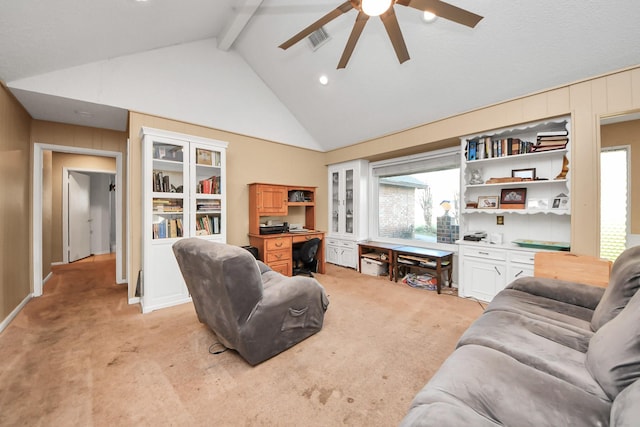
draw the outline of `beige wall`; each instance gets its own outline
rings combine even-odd
[[[4,86],[0,83],[0,179],[1,185],[0,192],[0,323],[31,293],[30,254],[30,223],[29,219],[30,205],[29,197],[30,191],[30,155],[29,132],[30,117]]]
[[[116,165],[115,158],[109,157],[93,156],[54,152],[52,158],[52,167],[51,192],[52,198],[51,235],[51,254],[52,262],[63,262],[63,226],[62,222],[63,216],[63,193],[62,189],[64,168],[84,170],[88,170],[116,172]]]
[[[122,153],[123,163],[123,183],[126,183],[127,133],[123,132],[72,125],[36,120],[31,121],[31,143],[47,144],[116,152]],[[42,241],[43,279],[50,271],[51,262],[62,262],[61,217],[60,211],[61,195],[61,169],[57,171],[52,169],[50,173],[51,177],[51,187],[43,186],[43,232]],[[127,235],[126,224],[126,184],[119,190],[122,197],[123,214],[122,235],[122,265],[126,266],[127,255],[126,250]],[[83,156],[79,156],[76,160],[68,160],[79,168],[89,168],[85,163]],[[48,162],[53,169],[53,155],[50,162],[43,151],[44,168],[43,180],[47,173]],[[107,169],[115,169],[115,165]],[[60,195],[56,197],[56,190]],[[94,163],[90,160],[89,165]]]
[[[640,135],[640,120],[634,120],[625,122],[612,124],[601,127],[601,135],[602,147],[607,147],[629,145],[631,148],[630,158],[631,157],[629,168],[631,173],[630,197],[631,201],[631,216],[630,228],[631,234],[640,234]]]
[[[531,121],[570,114],[572,118],[572,162],[569,166],[572,170],[571,194],[572,206],[571,246],[573,251],[584,254],[597,255],[599,250],[599,185],[600,117],[633,110],[640,108],[640,68],[633,68],[542,92],[537,94],[505,102],[421,126],[405,131],[327,153],[327,164],[360,158],[381,158],[390,157],[392,152],[409,152],[418,148],[427,149],[445,144],[453,138],[493,129],[512,126]]]
[[[136,113],[130,113],[131,157],[131,193],[127,199],[131,204],[131,265],[134,278],[140,266],[141,242],[141,157],[139,133],[141,125],[228,141],[228,241],[232,244],[246,244],[248,215],[247,184],[254,181],[318,186],[317,228],[327,229],[327,197],[325,165],[360,158],[374,160],[415,153],[457,144],[460,136],[547,118],[570,114],[572,121],[572,245],[573,251],[594,255],[598,254],[600,117],[640,109],[640,68],[637,67],[512,100],[327,153],[320,153],[208,128]],[[0,220],[2,224],[2,264],[0,290],[0,318],[5,318],[28,294],[30,287],[29,216],[24,214],[30,210],[30,144],[35,142],[97,149],[121,152],[126,165],[126,133],[32,120],[3,86],[0,92],[0,172],[4,183],[0,198]],[[53,259],[50,253],[42,259]]]
[[[143,126],[209,138],[228,142],[227,157],[227,242],[236,245],[248,245],[248,184],[255,182],[312,186],[318,187],[317,200],[316,228],[323,230],[327,229],[327,170],[324,160],[324,153],[303,149],[227,132],[167,119],[131,112],[130,117],[130,164],[131,170],[130,195],[132,239],[131,276],[136,277],[141,266],[142,232],[142,188],[141,179],[142,157],[140,131]]]

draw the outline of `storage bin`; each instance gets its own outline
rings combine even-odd
[[[361,257],[361,273],[374,276],[379,276],[388,274],[388,264],[383,262],[368,258]]]

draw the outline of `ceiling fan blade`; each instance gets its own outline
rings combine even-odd
[[[402,5],[411,7],[423,11],[429,11],[436,14],[438,16],[452,21],[472,28],[476,26],[479,21],[483,19],[483,17],[439,0],[398,0],[397,3]]]
[[[400,63],[402,63],[410,59],[407,48],[394,11],[393,6],[388,9],[388,11],[381,15],[381,20],[382,20]]]
[[[369,16],[362,12],[359,12],[355,22],[350,36],[348,40],[338,65],[337,69],[345,68],[351,56],[357,42],[369,18]]]
[[[301,31],[290,39],[281,44],[279,47],[285,50],[311,34],[312,33],[324,25],[343,14],[351,10],[353,7],[350,1],[345,2],[318,20]]]

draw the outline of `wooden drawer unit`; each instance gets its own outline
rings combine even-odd
[[[265,239],[266,241],[265,247],[267,252],[281,250],[286,249],[291,250],[292,240],[288,238],[273,238]]]
[[[283,250],[273,250],[267,251],[265,255],[266,263],[268,264],[291,260],[291,249],[285,249]]]
[[[283,275],[287,276],[291,276],[292,272],[291,262],[277,262],[279,263],[274,263],[268,264],[271,269]]]

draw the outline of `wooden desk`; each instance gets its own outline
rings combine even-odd
[[[318,273],[325,274],[324,236],[324,232],[314,230],[303,233],[284,233],[267,235],[253,234],[249,234],[250,244],[258,248],[259,258],[261,260],[275,271],[287,276],[292,276],[293,263],[292,256],[292,249],[294,244],[301,243],[314,238],[318,238],[321,240],[316,257],[318,264]]]
[[[401,246],[393,248],[393,261],[395,281],[397,282],[399,265],[398,260],[399,256],[405,255],[420,263],[415,265],[401,264],[400,265],[409,269],[428,270],[436,272],[437,286],[437,291],[439,295],[441,291],[443,272],[447,272],[448,284],[450,288],[452,285],[453,259],[453,252],[430,249],[408,246]]]
[[[389,280],[393,280],[394,275],[393,252],[394,248],[398,247],[401,245],[372,241],[358,242],[358,271],[361,271],[361,259],[363,254],[374,252],[377,253],[386,254],[386,259],[376,258],[379,261],[388,264]]]

